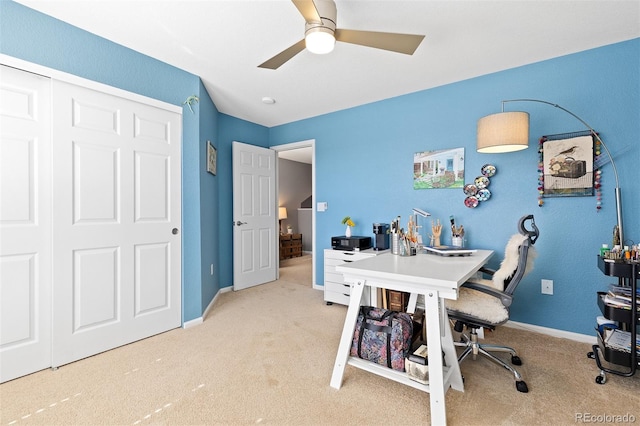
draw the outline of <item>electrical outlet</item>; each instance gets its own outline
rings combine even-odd
[[[214,273],[214,266],[212,263],[210,266],[210,275],[212,275],[213,277]]]
[[[553,295],[553,280],[542,279],[541,282],[541,293],[544,294]]]

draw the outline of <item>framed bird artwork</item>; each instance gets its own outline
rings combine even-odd
[[[589,130],[578,132],[544,136],[540,140],[540,159],[538,167],[539,177],[539,193],[541,197],[560,197],[593,196],[598,180],[599,172],[594,166],[594,161],[597,149],[597,140]]]

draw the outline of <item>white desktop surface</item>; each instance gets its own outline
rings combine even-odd
[[[365,259],[336,267],[337,271],[341,272],[345,277],[350,276],[362,277],[384,282],[388,280],[395,281],[401,280],[404,287],[411,286],[419,290],[424,289],[425,284],[432,288],[437,288],[443,292],[443,296],[447,298],[457,298],[457,290],[459,286],[473,276],[488,260],[494,253],[490,250],[478,250],[470,256],[443,256],[421,253],[414,256],[401,256],[388,253],[372,258]],[[453,291],[456,295],[452,297],[444,296],[451,294],[448,290]]]
[[[351,284],[352,290],[348,309],[331,380],[331,386],[337,389],[341,387],[345,368],[348,364],[430,393],[431,423],[435,425],[446,424],[445,392],[450,387],[460,391],[464,389],[449,323],[443,299],[457,299],[459,286],[474,275],[489,259],[494,253],[489,250],[478,250],[470,256],[445,257],[431,254],[418,254],[414,256],[400,256],[389,253],[361,260],[345,265],[336,266],[336,270],[342,273],[345,281]],[[379,365],[350,356],[350,352],[353,334],[365,290],[373,289],[382,288],[411,293],[414,303],[418,294],[424,295],[429,363],[429,384],[425,385],[408,378],[405,373],[395,371]],[[447,367],[443,366],[441,351],[445,352]]]

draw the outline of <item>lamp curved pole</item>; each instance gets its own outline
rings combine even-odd
[[[594,129],[588,123],[571,111],[557,104],[543,100],[523,98],[524,99],[518,99],[502,100],[502,112],[504,112],[504,104],[514,102],[534,102],[546,104],[562,110],[572,116],[583,124],[597,139],[607,154],[611,163],[613,169],[616,185],[615,190],[618,233],[620,244],[624,246],[622,213],[621,206],[621,192],[619,184],[619,180],[616,166],[612,156],[607,146]]]

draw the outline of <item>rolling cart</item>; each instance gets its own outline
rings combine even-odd
[[[627,377],[633,376],[637,369],[639,362],[636,346],[636,339],[638,327],[637,292],[637,283],[640,276],[640,270],[638,262],[618,261],[610,262],[598,256],[598,267],[605,275],[618,277],[618,285],[631,288],[631,310],[612,306],[605,303],[604,298],[607,292],[598,292],[597,303],[605,317],[618,325],[621,330],[630,332],[631,344],[629,352],[619,350],[608,346],[605,340],[604,331],[597,331],[598,344],[592,346],[593,350],[586,355],[595,360],[600,372],[595,379],[596,383],[603,385],[606,381],[606,374],[609,373]],[[621,368],[611,368],[603,366],[602,359]]]

